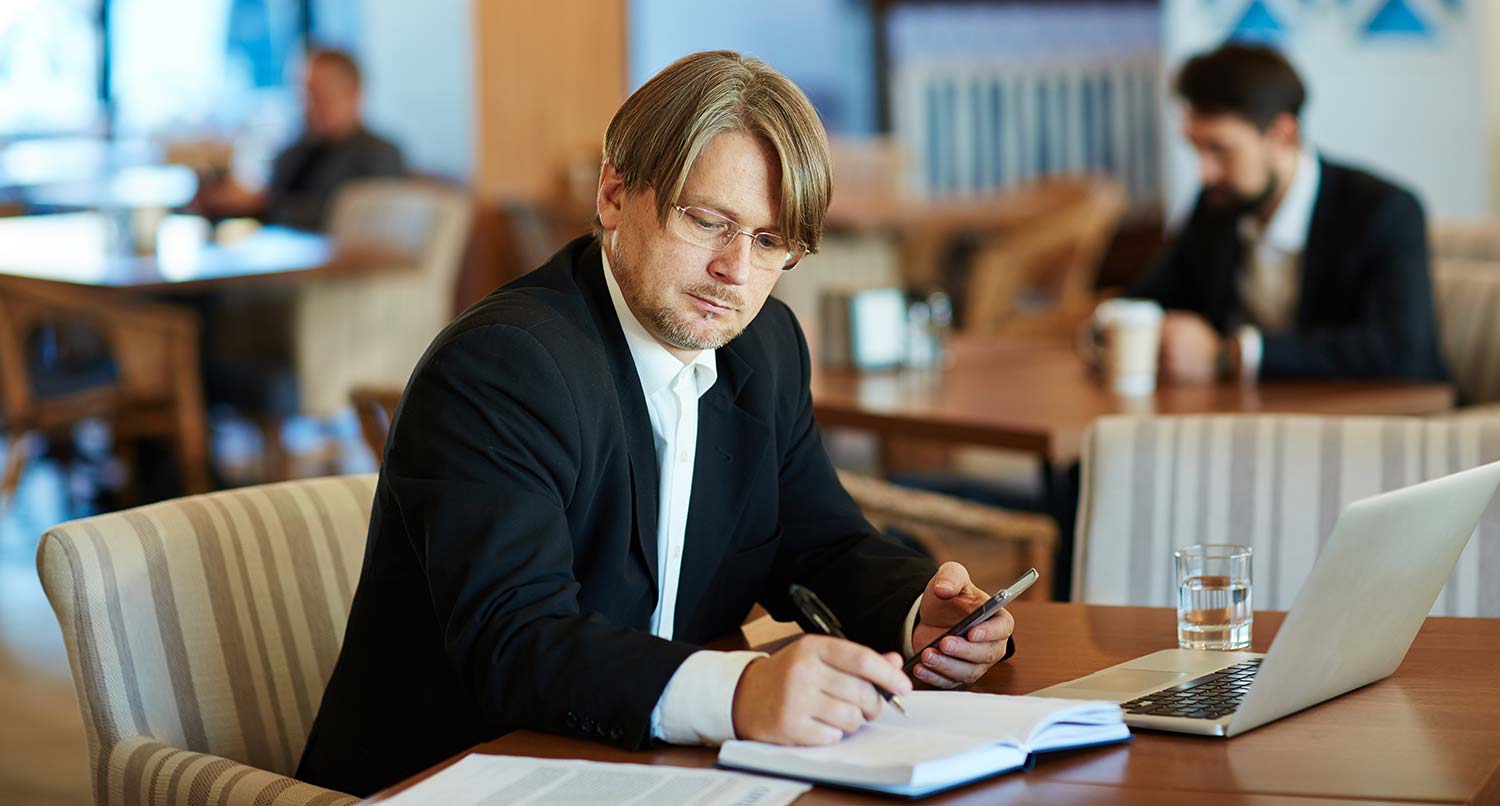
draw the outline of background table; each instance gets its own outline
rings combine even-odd
[[[1162,385],[1153,396],[1136,399],[1114,396],[1075,354],[1071,345],[1054,341],[1002,339],[955,339],[952,365],[942,370],[905,370],[878,372],[815,369],[812,379],[814,414],[820,426],[865,429],[883,438],[904,437],[1011,449],[1030,453],[1059,467],[1078,460],[1085,432],[1094,419],[1111,414],[1193,414],[1271,412],[1334,415],[1428,415],[1452,409],[1455,393],[1449,384],[1370,381],[1261,382],[1252,384]]]
[[[1140,731],[1131,744],[1045,756],[1031,772],[1008,774],[921,802],[936,804],[1053,803],[1130,804],[1195,804],[1208,802],[1317,804],[1387,802],[1500,803],[1500,619],[1431,618],[1425,623],[1403,665],[1389,678],[1230,740]],[[1110,607],[1021,601],[1011,606],[1021,647],[1014,659],[996,667],[976,687],[983,691],[1018,694],[1034,691],[1175,643],[1175,614],[1171,609]],[[518,731],[472,748],[476,752],[700,767],[713,765],[714,750],[675,747],[635,754],[592,742]],[[891,803],[889,799],[817,787],[797,804]],[[1254,649],[1265,651],[1284,614],[1256,613]],[[374,803],[451,762],[446,762],[371,799]]]
[[[326,235],[268,225],[229,245],[198,241],[192,237],[177,239],[169,226],[158,231],[156,249],[146,254],[135,253],[129,216],[114,216],[97,213],[70,213],[0,218],[0,278],[141,291],[191,289],[272,278],[317,279],[412,267],[414,260],[402,251],[381,243],[343,243]],[[192,223],[185,217],[174,217],[173,222]]]

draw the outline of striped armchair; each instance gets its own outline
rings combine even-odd
[[[342,806],[356,799],[291,779],[339,651],[363,553],[375,481],[374,475],[300,481],[190,497],[62,524],[44,534],[37,552],[40,577],[63,633],[87,734],[95,804],[310,806]]]
[[[1500,459],[1500,419],[1334,418],[1274,415],[1107,418],[1097,421],[1085,443],[1073,584],[1074,598],[1090,603],[1168,606],[1175,600],[1172,548],[1195,543],[1241,543],[1254,547],[1254,604],[1257,609],[1287,609],[1310,571],[1342,508],[1353,500]],[[1491,504],[1431,611],[1435,615],[1500,617],[1500,504]]]

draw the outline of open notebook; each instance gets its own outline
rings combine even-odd
[[[837,744],[818,747],[792,747],[749,741],[727,741],[718,755],[719,766],[912,797],[923,796],[989,776],[1026,767],[1031,754],[1127,741],[1130,736],[1117,703],[959,692],[919,691],[904,697],[910,716],[905,718],[892,707],[885,707],[878,718]]]

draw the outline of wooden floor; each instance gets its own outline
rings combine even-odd
[[[61,635],[44,596],[35,569],[35,546],[42,531],[74,514],[65,510],[62,474],[50,465],[38,465],[28,471],[16,499],[0,509],[0,803],[21,806],[57,806],[89,803],[91,798],[85,738]]]

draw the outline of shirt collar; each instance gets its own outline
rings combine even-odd
[[[1252,240],[1259,241],[1283,253],[1300,254],[1305,247],[1321,181],[1321,166],[1315,154],[1310,149],[1301,149],[1295,173],[1290,186],[1265,228],[1261,230],[1253,214],[1242,218],[1242,232]]]
[[[696,395],[700,397],[717,381],[716,350],[701,350],[686,364],[668,350],[650,334],[629,308],[613,273],[607,250],[602,243],[600,251],[603,272],[613,305],[644,390],[648,398],[671,385],[683,372],[691,371],[696,382]]]

